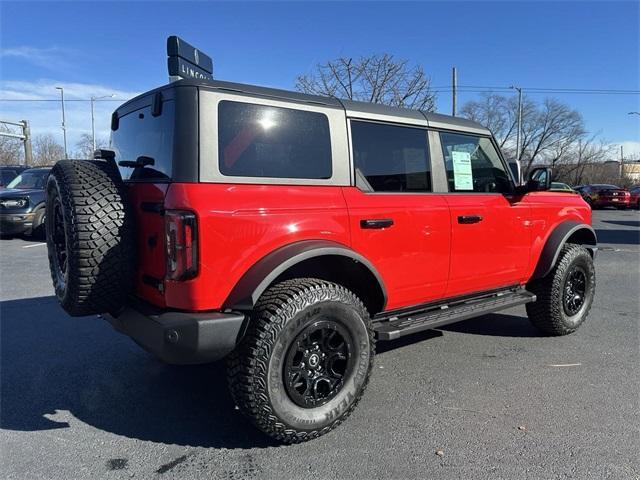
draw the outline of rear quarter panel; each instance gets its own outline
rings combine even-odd
[[[190,209],[198,216],[200,267],[198,275],[193,280],[179,282],[165,281],[165,298],[167,306],[172,308],[196,310],[207,310],[220,308],[240,277],[257,261],[277,248],[300,240],[319,239],[328,240],[345,245],[350,245],[348,214],[344,198],[339,187],[230,184],[201,183],[197,184],[174,183],[169,188],[165,201],[166,209]]]

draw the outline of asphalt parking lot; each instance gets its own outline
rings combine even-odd
[[[182,479],[443,478],[640,479],[640,297],[640,212],[605,210],[593,212],[601,248],[596,263],[598,287],[593,309],[585,325],[574,335],[558,338],[542,337],[527,321],[523,307],[469,321],[380,346],[371,383],[356,412],[339,429],[315,441],[295,446],[278,446],[254,430],[235,410],[227,393],[222,366],[173,367],[162,364],[97,318],[69,318],[53,298],[46,258],[46,246],[23,239],[0,240],[0,383],[0,477],[7,479],[140,478]]]

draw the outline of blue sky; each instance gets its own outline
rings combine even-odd
[[[68,98],[84,98],[115,93],[120,100],[167,82],[165,37],[175,33],[214,57],[215,78],[292,89],[297,75],[309,72],[315,64],[343,55],[356,56],[385,51],[423,65],[436,87],[450,85],[451,65],[457,65],[460,85],[503,86],[639,90],[639,35],[640,15],[638,2],[475,2],[278,3],[68,2],[4,2],[0,4],[1,47],[0,98],[57,98],[56,85],[64,86]],[[627,142],[624,148],[640,152],[640,116],[629,116],[628,111],[640,111],[639,95],[551,94],[583,113],[588,129],[612,143]],[[15,120],[26,118],[32,121],[34,133],[52,132],[59,136],[59,106],[53,102],[30,103],[0,102],[1,117]],[[71,143],[83,132],[90,131],[89,103],[69,102],[67,120]],[[102,134],[108,134],[108,116],[118,102],[101,102],[97,109],[97,127]],[[451,95],[445,91],[438,94],[438,111],[450,113]],[[461,93],[459,103],[475,98],[478,93]],[[530,94],[533,98],[541,99],[550,94]]]

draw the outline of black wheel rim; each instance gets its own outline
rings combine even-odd
[[[287,393],[293,402],[304,408],[314,408],[327,403],[339,393],[353,369],[352,355],[353,347],[351,335],[342,325],[332,320],[321,320],[310,325],[300,332],[289,348],[284,366],[284,382]]]
[[[52,242],[53,246],[56,271],[57,276],[60,282],[64,283],[65,276],[67,271],[68,262],[67,247],[67,241],[61,202],[59,198],[55,198],[53,205],[52,226],[53,235]]]
[[[563,306],[566,314],[572,316],[578,313],[584,304],[587,287],[587,276],[585,271],[579,266],[573,266],[568,273],[565,281],[563,299]]]

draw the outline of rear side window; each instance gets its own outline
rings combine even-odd
[[[269,106],[227,101],[220,101],[218,108],[219,156],[219,170],[225,176],[311,179],[329,179],[332,174],[332,160],[329,124],[327,116],[321,113]]]
[[[351,121],[351,130],[354,160],[356,172],[356,184],[363,190],[379,192],[432,192],[431,173],[428,151],[427,134],[425,129],[357,121]]]
[[[440,135],[449,187],[450,192],[466,192],[509,193],[512,187],[510,177],[495,148],[489,138],[469,135],[446,133],[441,133]]]
[[[173,99],[163,102],[161,115],[153,117],[151,106],[136,110],[119,118],[118,129],[112,132],[111,141],[111,149],[116,153],[116,161],[134,161],[141,156],[153,158],[153,164],[134,168],[119,167],[124,180],[134,180],[165,181],[171,179],[172,171],[174,122],[175,105]]]

